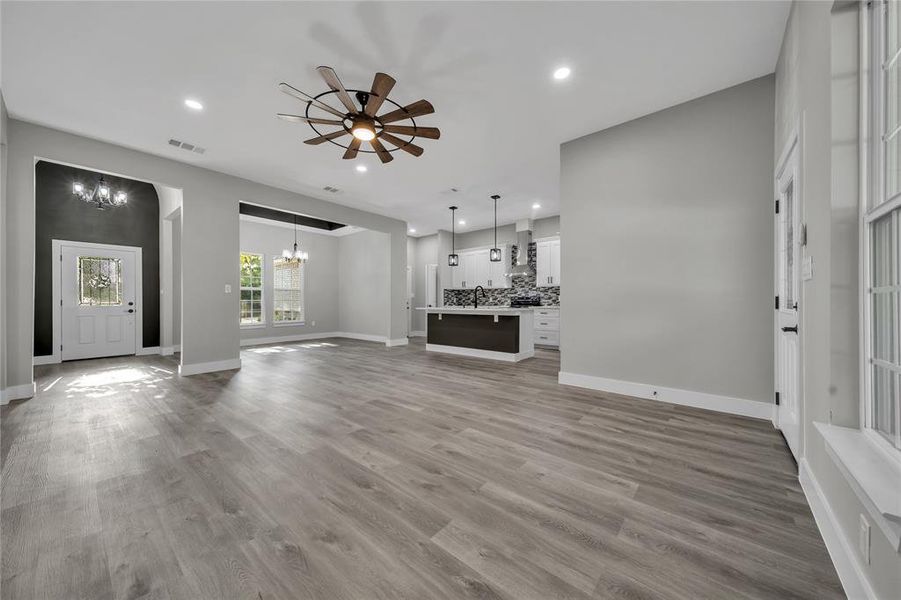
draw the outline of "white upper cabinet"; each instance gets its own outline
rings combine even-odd
[[[504,288],[509,287],[509,280],[505,275],[507,270],[505,266],[508,255],[506,246],[501,247],[503,260],[497,264],[489,261],[490,249],[468,250],[459,251],[459,265],[452,268],[453,288],[460,289],[471,289],[480,285],[486,288]]]
[[[561,285],[560,269],[560,240],[558,239],[540,241],[536,243],[536,285],[539,287],[552,287]]]

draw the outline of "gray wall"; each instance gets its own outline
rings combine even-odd
[[[561,315],[561,372],[661,386],[770,403],[773,396],[772,296],[773,291],[772,174],[774,79],[769,75],[564,144],[561,151],[561,203],[562,279],[566,281],[565,308]]]
[[[238,296],[238,272],[234,263],[239,251],[238,202],[251,201],[280,209],[384,232],[390,235],[390,308],[382,318],[393,339],[402,339],[405,334],[405,279],[407,226],[405,222],[324,201],[95,140],[11,119],[9,124],[6,240],[2,251],[10,268],[7,274],[7,330],[5,338],[8,366],[7,386],[32,384],[34,240],[34,160],[38,157],[179,188],[183,193],[182,236],[182,367],[216,368],[235,363],[239,357]],[[233,294],[224,294],[224,284],[232,285]]]
[[[462,249],[490,246],[494,241],[494,228],[490,228],[456,234],[456,249]],[[557,236],[560,231],[560,216],[554,216],[533,220],[533,239]],[[515,224],[498,225],[497,240],[499,244],[516,244],[516,237]]]
[[[181,345],[181,303],[182,299],[181,294],[182,284],[181,261],[181,236],[182,232],[181,221],[181,217],[172,221],[172,251],[171,255],[172,263],[172,300],[174,309],[172,315],[172,345]]]
[[[387,235],[373,231],[364,231],[340,237],[338,244],[338,284],[339,316],[338,327],[340,332],[385,337],[388,333],[385,326],[385,316],[389,309],[389,266],[390,241]],[[405,329],[400,335],[393,339],[406,338]]]
[[[73,181],[80,181],[90,190],[99,179],[98,173],[40,160],[35,167],[35,249],[34,356],[53,355],[53,324],[54,308],[52,304],[52,240],[62,240],[132,246],[142,248],[142,348],[160,346],[160,271],[159,198],[152,184],[111,176],[104,177],[113,191],[122,190],[128,194],[128,204],[119,208],[102,210],[74,198],[72,191]]]
[[[813,278],[802,283],[800,336],[803,350],[802,453],[802,466],[816,480],[860,569],[878,598],[896,598],[901,585],[901,557],[874,523],[871,529],[870,564],[863,563],[857,544],[859,515],[868,513],[826,451],[824,443],[814,424],[820,422],[855,428],[859,426],[858,353],[857,205],[860,201],[857,185],[857,79],[855,71],[858,20],[856,4],[836,3],[837,11],[832,14],[833,3],[795,2],[792,7],[777,67],[776,114],[784,116],[776,121],[775,153],[777,160],[803,114],[800,138],[803,159],[801,169],[803,217],[809,231],[805,254],[813,259]]]
[[[413,238],[415,245],[415,260],[411,263],[413,267],[413,277],[414,291],[412,325],[412,332],[425,332],[425,313],[414,309],[426,307],[426,264],[439,264],[437,251],[438,247],[438,234]]]
[[[293,232],[290,228],[240,220],[240,251],[265,254],[264,281],[264,308],[267,324],[263,327],[241,328],[241,339],[246,340],[338,331],[338,237],[322,235],[301,231],[299,235],[302,248],[309,252],[309,260],[304,266],[304,309],[305,323],[301,325],[274,325],[271,319],[273,271],[272,262],[273,258],[281,256],[283,249],[293,245]],[[235,320],[239,319],[236,311]]]
[[[1,400],[7,387],[7,352],[4,341],[7,337],[7,306],[8,302],[7,273],[7,254],[4,250],[6,241],[7,193],[7,144],[8,116],[1,90],[0,93],[0,398]]]

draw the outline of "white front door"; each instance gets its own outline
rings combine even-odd
[[[95,244],[80,244],[73,242],[60,242],[61,360],[69,360],[134,354],[136,350],[136,271],[138,249],[126,249]]]
[[[801,355],[799,331],[800,286],[802,265],[801,239],[802,235],[800,214],[801,208],[797,173],[796,148],[790,153],[777,177],[776,194],[777,210],[775,216],[776,270],[775,335],[776,361],[775,386],[778,404],[778,426],[796,460],[799,458],[800,446]]]

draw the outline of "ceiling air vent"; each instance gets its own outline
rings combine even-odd
[[[192,144],[178,140],[174,139],[169,139],[168,142],[169,145],[191,152],[199,154],[205,154],[205,148]]]
[[[326,186],[322,189],[331,193],[337,193],[341,191],[339,189],[332,186]]]

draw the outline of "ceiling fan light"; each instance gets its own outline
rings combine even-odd
[[[362,141],[370,141],[374,139],[376,135],[373,127],[367,123],[356,123],[352,129],[352,135],[356,138]]]
[[[491,248],[489,255],[489,260],[492,262],[500,262],[502,259],[501,252],[501,248]]]

